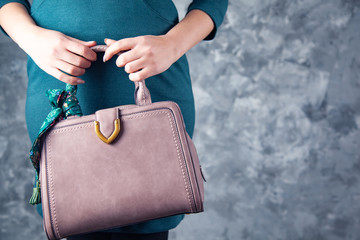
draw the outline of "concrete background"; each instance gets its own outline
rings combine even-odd
[[[205,213],[188,216],[175,230],[170,231],[170,240],[276,240],[323,240],[360,239],[360,129],[360,2],[356,0],[230,0],[228,12],[215,40],[208,42],[204,41],[188,52],[197,111],[194,139],[207,180]],[[30,144],[24,119],[24,110],[27,81],[26,70],[26,55],[9,39],[1,34],[0,43],[0,230],[0,240],[46,239],[42,229],[42,222],[31,205],[27,204],[32,189],[33,170],[27,157]],[[181,16],[190,1],[176,0]]]

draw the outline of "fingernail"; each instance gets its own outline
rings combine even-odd
[[[107,61],[105,53],[103,57],[103,62],[106,62]]]
[[[135,81],[134,76],[135,78],[134,74],[130,73],[132,74],[129,74],[129,78],[131,81]]]
[[[108,39],[106,38],[105,37],[104,42],[107,43]]]
[[[86,82],[82,80],[77,80],[78,85],[79,84],[82,84]]]

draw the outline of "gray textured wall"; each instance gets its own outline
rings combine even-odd
[[[232,0],[226,18],[214,41],[201,43],[188,53],[196,102],[197,114],[194,138],[207,179],[205,213],[188,216],[170,235],[170,239],[247,240],[292,240],[303,239],[326,240],[360,239],[360,144],[360,2],[356,0]],[[0,239],[45,239],[40,219],[32,207],[26,203],[31,193],[33,171],[27,156],[30,145],[24,120],[25,93],[27,84],[25,54],[7,38],[0,36],[0,164]],[[182,15],[189,1],[177,0],[177,4]]]

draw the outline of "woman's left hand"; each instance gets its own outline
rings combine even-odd
[[[163,72],[169,68],[172,64],[180,58],[180,54],[177,50],[176,44],[172,39],[165,35],[156,36],[150,35],[145,35],[132,38],[126,38],[119,40],[105,39],[105,42],[108,47],[104,54],[103,62],[104,62],[110,59],[119,52],[125,52],[118,56],[115,64],[119,67],[125,67],[125,71],[129,74],[129,79],[133,81],[140,81]]]

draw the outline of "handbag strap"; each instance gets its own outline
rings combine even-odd
[[[33,144],[29,154],[32,164],[36,171],[36,184],[33,189],[33,193],[29,203],[33,205],[41,203],[39,173],[40,169],[39,164],[41,156],[42,142],[43,137],[45,133],[49,131],[52,126],[58,121],[66,118],[72,116],[83,116],[80,105],[76,96],[77,89],[77,85],[72,85],[67,83],[65,89],[49,89],[46,94],[48,96],[52,109],[47,116],[39,130],[38,135]],[[135,104],[140,106],[144,105],[148,105],[152,103],[150,93],[147,87],[146,88],[145,80],[140,80],[142,81],[135,82],[135,89],[134,96]],[[107,45],[98,45],[90,48],[96,52],[103,52],[107,49]],[[122,54],[124,52],[120,52],[118,55]]]
[[[136,81],[134,82],[135,86],[135,90],[134,94],[135,104],[138,105],[147,105],[152,103],[151,96],[149,91],[145,83],[145,80],[140,80],[142,81]],[[107,45],[98,45],[91,47],[91,49],[96,52],[105,52],[108,47]],[[122,51],[117,54],[118,55],[120,55],[126,51]]]

